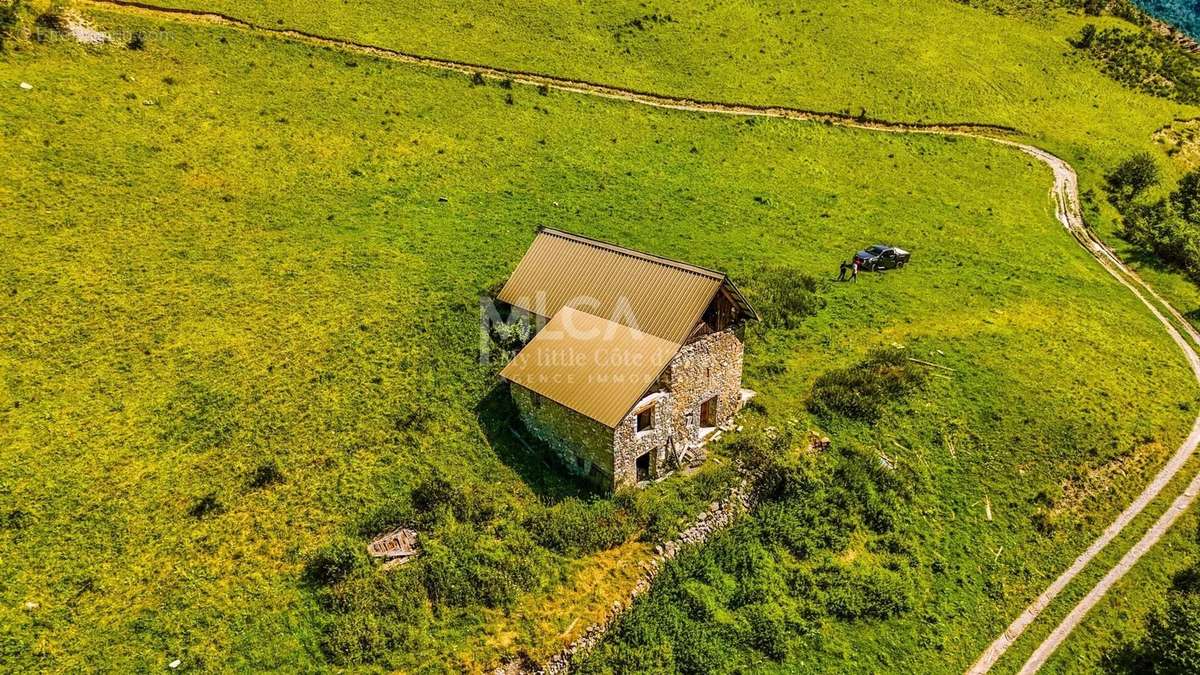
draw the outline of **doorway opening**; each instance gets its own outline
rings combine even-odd
[[[638,483],[650,480],[650,453],[648,452],[638,457],[635,461],[636,473],[636,479]]]
[[[700,426],[703,428],[717,427],[717,397],[715,396],[701,403],[700,412]]]

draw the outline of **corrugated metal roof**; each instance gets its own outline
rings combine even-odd
[[[501,372],[503,377],[614,429],[659,376],[679,349],[680,344],[568,307],[564,307],[555,313],[549,322]]]
[[[542,229],[499,295],[499,299],[514,306],[545,317],[553,317],[562,307],[571,307],[682,345],[721,285],[727,283],[741,304],[746,302],[721,273],[551,229]],[[745,306],[750,318],[757,318],[747,302]]]

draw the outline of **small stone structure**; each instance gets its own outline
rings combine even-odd
[[[657,480],[680,468],[700,465],[706,458],[705,445],[727,427],[751,393],[741,388],[743,345],[737,330],[758,316],[724,274],[551,230],[543,230],[500,294],[502,303],[542,318],[534,323],[544,326],[500,373],[509,383],[516,409],[529,432],[550,447],[569,470],[611,490]]]

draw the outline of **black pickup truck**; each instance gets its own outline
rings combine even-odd
[[[862,270],[873,271],[903,267],[909,262],[911,255],[908,251],[892,246],[876,245],[855,254],[854,259]]]

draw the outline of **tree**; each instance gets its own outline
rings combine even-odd
[[[1140,648],[1144,663],[1151,671],[1160,675],[1194,673],[1200,672],[1200,567],[1192,567],[1177,575],[1170,590],[1166,608],[1151,615],[1147,622],[1147,634]]]
[[[1171,195],[1171,200],[1178,214],[1191,223],[1200,224],[1200,170],[1193,170],[1183,176],[1176,189]]]
[[[1097,32],[1097,27],[1093,24],[1089,23],[1082,28],[1078,37],[1072,41],[1072,45],[1079,49],[1089,49],[1094,43]]]
[[[1117,166],[1106,178],[1107,187],[1112,197],[1122,203],[1128,203],[1135,199],[1147,189],[1159,183],[1160,179],[1159,169],[1152,156],[1147,152],[1141,152],[1134,155]]]

